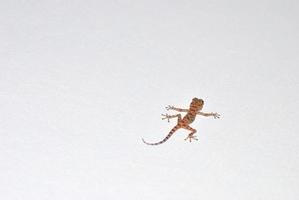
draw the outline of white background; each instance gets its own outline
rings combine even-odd
[[[79,200],[84,199],[177,200],[219,199],[236,200],[294,200],[298,198],[299,170],[298,80],[299,24],[299,1],[270,1],[262,0],[240,1],[178,1],[154,0],[148,1],[126,0],[102,1],[14,0],[8,1],[0,0],[0,200]],[[165,144],[158,146],[148,146],[142,143],[141,137],[152,143],[164,138],[175,123],[175,119],[169,123],[161,120],[160,114],[166,112],[165,106],[170,105],[187,108],[193,97],[203,98],[205,102],[204,112],[220,112],[221,119],[205,118],[200,115],[192,125],[198,132],[199,141],[190,143],[183,140],[189,132],[180,129]]]

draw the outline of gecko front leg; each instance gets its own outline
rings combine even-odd
[[[168,105],[166,108],[166,110],[174,110],[180,112],[187,112],[190,110],[188,109],[176,108],[176,107]]]
[[[162,120],[167,119],[168,121],[169,122],[170,122],[169,119],[174,118],[176,118],[177,116],[179,122],[181,119],[181,114],[174,115],[162,114],[161,115],[165,117],[162,117]]]
[[[197,112],[198,115],[201,115],[206,117],[211,116],[213,116],[215,119],[220,118],[220,114],[216,113],[217,112],[213,113],[215,112],[207,113],[201,112]]]

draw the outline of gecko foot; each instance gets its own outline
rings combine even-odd
[[[166,107],[165,106],[166,110],[172,110],[176,107],[169,105]]]
[[[198,140],[197,136],[193,135],[194,134],[190,134],[183,140],[188,140],[189,138],[189,142],[191,142],[193,138],[193,140]]]
[[[165,117],[162,117],[162,120],[167,119],[168,123],[169,122],[171,121],[168,119],[172,118],[171,115],[165,114],[160,114]]]
[[[220,114],[216,113],[212,113],[212,115],[215,119],[220,118]]]

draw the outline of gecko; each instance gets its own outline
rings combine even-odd
[[[182,118],[182,114],[170,115],[166,114],[162,114],[162,120],[167,119],[169,123],[169,119],[173,118],[177,118],[177,124],[172,128],[168,134],[162,141],[154,143],[150,143],[146,142],[142,137],[142,140],[145,144],[150,145],[159,145],[167,141],[178,129],[182,128],[191,131],[185,139],[186,140],[192,141],[192,139],[194,140],[198,140],[195,134],[197,130],[191,127],[190,126],[190,125],[195,119],[197,115],[201,115],[206,117],[211,116],[212,116],[216,119],[217,118],[221,118],[219,114],[215,112],[207,113],[201,112],[202,109],[204,104],[204,100],[196,98],[193,98],[190,104],[189,109],[176,108],[176,107],[168,105],[165,110],[174,110],[180,112],[186,112],[186,115]]]

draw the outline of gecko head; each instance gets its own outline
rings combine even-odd
[[[191,108],[191,106],[197,108],[199,110],[201,110],[204,104],[204,101],[201,99],[199,99],[195,97],[196,98],[193,98],[191,103],[190,106]]]

